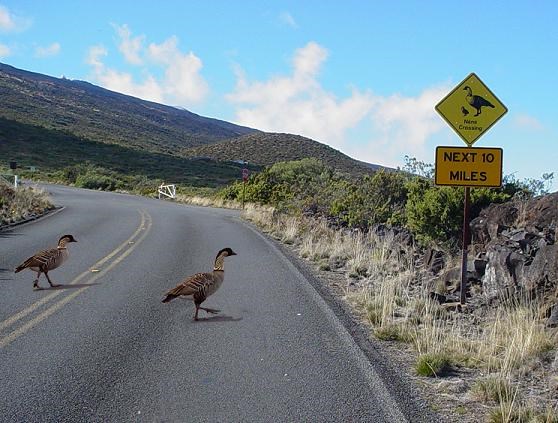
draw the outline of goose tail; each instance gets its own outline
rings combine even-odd
[[[165,298],[161,301],[164,303],[167,303],[178,297],[178,296],[171,294],[167,294]]]

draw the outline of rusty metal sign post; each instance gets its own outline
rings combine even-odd
[[[435,180],[436,185],[464,186],[464,198],[463,226],[460,301],[463,306],[466,302],[468,250],[471,241],[470,226],[470,187],[500,187],[502,182],[502,159],[503,153],[501,148],[473,148],[472,145],[502,117],[508,110],[475,73],[471,73],[435,106],[436,110],[448,124],[461,138],[467,144],[468,148],[450,147],[437,147],[436,151]]]

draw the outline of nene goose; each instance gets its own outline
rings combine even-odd
[[[27,268],[38,273],[33,285],[33,289],[41,289],[38,284],[41,273],[44,273],[51,287],[60,286],[52,282],[49,277],[48,272],[62,265],[67,259],[69,255],[66,245],[71,242],[78,242],[72,235],[64,235],[59,239],[57,248],[40,251],[27,259],[15,269],[15,274]]]
[[[215,260],[213,272],[199,273],[190,276],[174,288],[168,291],[162,302],[166,303],[180,296],[192,296],[196,307],[195,311],[194,320],[198,321],[198,313],[200,309],[213,314],[217,314],[220,310],[201,307],[201,304],[211,295],[216,292],[221,285],[224,279],[224,257],[237,255],[231,248],[224,248],[218,252]]]
[[[474,108],[475,108],[477,112],[474,116],[477,116],[481,114],[481,107],[487,107],[494,108],[495,106],[483,97],[477,95],[473,95],[472,90],[469,86],[466,86],[462,89],[467,91],[466,99],[469,104]]]

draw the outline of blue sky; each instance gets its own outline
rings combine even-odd
[[[391,166],[403,165],[405,154],[433,164],[436,145],[466,146],[433,109],[436,103],[471,72],[475,72],[510,111],[474,145],[504,148],[504,174],[513,174],[518,178],[540,178],[543,173],[554,172],[558,180],[558,103],[554,97],[558,83],[558,24],[558,3],[553,1],[326,1],[144,1],[76,1],[0,0],[0,61],[16,67],[53,76],[85,80],[112,90],[187,109],[196,113],[268,131],[300,134],[325,143],[359,160]]]

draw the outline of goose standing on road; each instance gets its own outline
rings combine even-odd
[[[225,248],[219,251],[215,259],[214,268],[212,272],[198,273],[190,276],[174,288],[168,291],[162,302],[166,303],[180,296],[192,296],[196,307],[194,320],[198,321],[198,313],[200,309],[213,314],[217,314],[220,310],[201,307],[201,305],[207,298],[218,290],[224,279],[224,261],[225,257],[237,255],[231,248]]]
[[[33,289],[41,289],[38,284],[41,273],[44,273],[51,287],[60,286],[52,282],[49,277],[48,272],[57,268],[63,264],[68,259],[69,255],[67,244],[73,242],[78,242],[72,235],[64,235],[59,239],[57,248],[40,251],[27,259],[15,269],[15,274],[27,268],[38,273],[35,281],[34,279]]]

